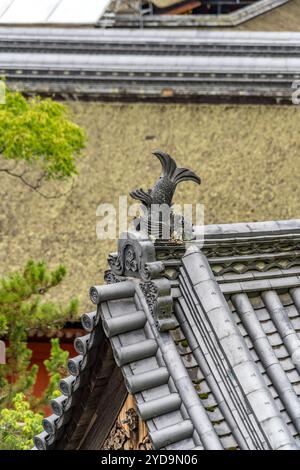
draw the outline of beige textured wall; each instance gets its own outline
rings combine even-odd
[[[159,148],[170,153],[180,165],[190,167],[202,176],[202,186],[184,182],[175,195],[175,202],[204,202],[206,223],[217,223],[300,218],[300,192],[299,185],[300,163],[300,106],[262,106],[152,105],[134,104],[130,105],[72,102],[70,106],[75,120],[86,128],[89,139],[85,157],[78,163],[79,174],[72,192],[65,197],[48,201],[31,192],[20,183],[2,174],[0,180],[0,275],[19,268],[30,258],[39,259],[44,258],[52,267],[63,261],[70,272],[64,283],[53,291],[53,297],[65,301],[72,296],[78,296],[82,303],[82,311],[93,308],[88,299],[88,290],[91,285],[101,282],[108,252],[116,248],[115,241],[99,241],[96,237],[96,208],[100,202],[118,203],[118,197],[136,187],[150,188],[160,173],[160,164],[151,154],[152,149]]]

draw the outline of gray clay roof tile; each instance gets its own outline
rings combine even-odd
[[[115,283],[93,287],[89,294],[97,310],[83,315],[82,320],[87,335],[76,339],[75,347],[79,355],[69,360],[68,367],[71,375],[60,382],[62,395],[51,402],[53,414],[44,420],[44,431],[35,438],[35,449],[97,448],[104,440],[96,421],[103,419],[104,400],[111,387],[111,377],[115,377],[116,390],[121,390],[116,405],[122,401],[127,391],[135,396],[139,415],[146,423],[154,449],[298,449],[300,438],[300,259],[299,253],[300,219],[289,221],[206,226],[204,245],[201,250],[197,241],[176,248],[175,274],[172,279],[172,290],[167,287],[166,277],[161,285],[137,276],[119,275]],[[157,305],[166,305],[170,300],[176,321],[163,331],[156,319]],[[168,262],[175,260],[173,246],[161,245],[157,249]],[[94,430],[87,431],[87,426],[94,419]],[[159,303],[159,295],[165,296],[164,303]],[[219,249],[225,246],[226,257]]]

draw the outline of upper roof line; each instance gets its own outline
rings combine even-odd
[[[190,27],[194,28],[199,26],[206,27],[233,27],[255,18],[283,5],[292,0],[260,0],[230,13],[217,15],[213,14],[195,15],[189,14],[185,15],[167,14],[140,15],[136,13],[120,13],[108,12],[102,16],[98,23],[101,27],[114,26],[118,27],[126,25],[128,27],[138,27],[141,25],[144,27]]]
[[[300,234],[300,219],[292,219],[288,220],[274,221],[252,222],[243,223],[223,224],[207,225],[203,227],[199,226],[194,226],[194,232],[196,236],[203,234],[203,229],[205,239],[238,238],[256,236],[279,236],[293,234]]]

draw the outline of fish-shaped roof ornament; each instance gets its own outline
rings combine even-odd
[[[192,181],[198,184],[202,183],[200,177],[190,170],[185,168],[178,168],[174,159],[169,155],[159,150],[155,150],[152,154],[157,157],[161,163],[162,167],[162,174],[153,187],[146,192],[142,188],[134,190],[130,192],[131,197],[142,202],[141,203],[148,208],[150,208],[152,204],[166,204],[171,206],[174,193],[178,184],[184,181]]]

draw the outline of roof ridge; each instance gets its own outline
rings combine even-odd
[[[194,226],[194,231],[196,238],[204,236],[204,239],[224,238],[228,238],[232,237],[236,238],[249,236],[273,236],[300,233],[300,219],[288,219],[288,220],[249,222],[235,223],[215,224],[200,226]]]

